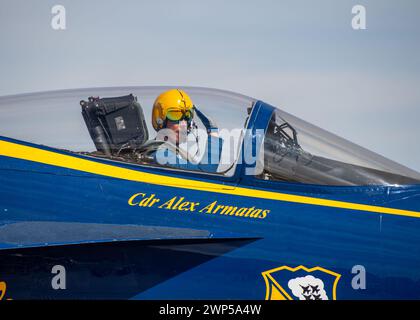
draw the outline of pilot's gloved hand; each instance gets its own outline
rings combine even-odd
[[[206,128],[208,134],[211,135],[218,135],[218,127],[214,121],[208,117],[203,113],[195,106],[193,107],[197,115]]]

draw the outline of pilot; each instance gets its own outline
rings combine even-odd
[[[188,170],[196,170],[215,173],[219,165],[223,141],[219,136],[217,126],[193,104],[192,100],[185,91],[178,89],[174,89],[161,93],[156,99],[153,106],[152,115],[152,126],[157,132],[156,140],[167,142],[176,148],[167,148],[164,143],[154,154],[154,159],[157,163],[177,168]],[[198,128],[194,121],[195,113],[206,129],[205,147],[200,157],[200,145],[198,135]]]

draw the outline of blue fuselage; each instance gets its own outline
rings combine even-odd
[[[262,273],[281,267],[295,268],[302,266],[308,269],[319,267],[313,274],[321,277],[324,269],[338,275],[333,280],[324,280],[325,290],[331,299],[420,299],[420,186],[381,186],[335,187],[268,181],[244,174],[245,166],[238,164],[232,178],[107,161],[3,138],[1,142],[38,150],[41,154],[33,157],[31,152],[15,156],[2,154],[0,160],[0,280],[7,284],[6,296],[16,299],[46,297],[69,298],[208,299],[275,299],[269,279]],[[67,273],[67,287],[64,291],[51,288],[51,268],[56,264],[64,265]],[[355,286],[356,277],[355,266],[362,266],[365,271],[364,285]],[[271,278],[287,283],[294,273],[289,270],[288,274],[279,272]],[[253,117],[264,117],[263,109]],[[108,173],[116,167],[115,175]],[[286,298],[292,294],[286,291]]]

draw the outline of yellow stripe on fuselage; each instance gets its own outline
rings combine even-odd
[[[404,216],[420,218],[420,212],[368,205],[332,200],[281,193],[240,187],[229,186],[221,184],[174,177],[143,172],[81,158],[19,144],[0,140],[0,155],[15,158],[66,168],[109,177],[157,185],[219,193],[232,195],[281,201],[304,204],[370,212]]]

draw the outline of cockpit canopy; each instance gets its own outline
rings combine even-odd
[[[258,148],[259,152],[253,165],[258,169],[254,174],[257,179],[265,180],[326,185],[370,185],[415,184],[420,183],[420,174],[295,117],[279,109],[252,98],[237,94],[220,90],[201,88],[181,87],[191,98],[195,106],[217,124],[223,144],[217,169],[214,173],[230,177],[241,168],[246,136],[245,130],[263,130],[263,137]],[[133,164],[166,167],[154,162],[146,153],[155,146],[157,133],[151,125],[151,113],[153,104],[157,96],[171,87],[121,87],[68,90],[0,97],[0,136],[58,149],[88,157],[94,157],[112,161],[128,162]],[[192,135],[192,141],[198,145],[197,150],[205,149],[206,131],[199,131]],[[97,113],[91,115],[90,108],[97,103],[103,117],[95,118]],[[204,125],[199,119],[195,119],[197,128],[205,129]],[[100,107],[101,98],[108,98],[106,104]],[[104,128],[102,135],[95,133],[98,128]],[[139,152],[133,153],[124,152],[133,149]],[[107,143],[102,144],[101,139]]]
[[[259,177],[266,180],[270,180],[294,182],[313,184],[345,186],[360,185],[404,185],[420,183],[420,174],[417,172],[392,161],[295,117],[279,109],[275,108],[270,115],[265,136],[263,149],[260,154],[260,160],[259,165],[262,173]]]

